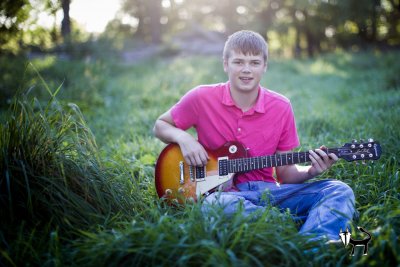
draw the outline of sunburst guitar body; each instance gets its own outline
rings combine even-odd
[[[181,151],[179,145],[175,144],[169,144],[161,153],[157,161],[155,171],[155,183],[158,196],[171,199],[176,199],[180,202],[187,199],[196,201],[199,196],[206,194],[219,186],[231,181],[235,173],[221,172],[222,166],[222,162],[231,159],[247,158],[247,151],[241,143],[237,142],[230,142],[216,150],[207,150],[209,160],[206,166],[202,167],[196,167],[186,164]]]

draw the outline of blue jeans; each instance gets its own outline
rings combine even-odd
[[[289,209],[295,221],[299,220],[303,223],[299,231],[300,234],[309,235],[313,235],[312,239],[317,239],[326,238],[330,240],[339,240],[339,229],[346,229],[354,214],[355,210],[354,206],[355,200],[354,194],[351,188],[346,184],[340,181],[334,180],[323,180],[315,182],[298,184],[282,184],[279,186],[274,183],[259,181],[244,182],[235,186],[241,191],[235,192],[216,192],[211,194],[204,199],[202,210],[207,213],[207,206],[216,204],[221,206],[226,214],[234,214],[238,209],[239,205],[243,205],[243,215],[247,216],[256,211],[261,211],[265,210],[265,206],[270,204],[277,207],[282,210]]]

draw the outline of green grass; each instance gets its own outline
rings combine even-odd
[[[164,144],[152,137],[152,128],[156,118],[178,100],[181,95],[198,84],[215,83],[226,80],[220,60],[213,57],[193,57],[156,60],[133,66],[104,62],[66,62],[53,59],[36,60],[33,64],[43,77],[44,83],[33,69],[1,60],[1,66],[6,65],[2,85],[7,77],[8,88],[29,88],[33,83],[37,87],[12,100],[10,109],[3,113],[0,131],[0,199],[1,203],[0,220],[0,263],[11,266],[31,265],[54,266],[166,266],[309,266],[311,261],[315,266],[369,265],[374,266],[397,266],[400,262],[400,192],[399,168],[400,126],[400,91],[398,74],[400,53],[363,52],[358,54],[338,53],[327,55],[311,60],[272,60],[262,84],[291,98],[303,150],[321,145],[338,146],[353,139],[370,138],[380,141],[384,152],[380,160],[372,164],[358,165],[341,161],[319,179],[333,177],[349,184],[354,189],[359,217],[355,219],[354,226],[361,225],[373,234],[368,256],[349,257],[349,250],[342,247],[325,247],[320,244],[305,244],[306,240],[297,234],[297,226],[288,213],[282,213],[270,206],[260,217],[244,218],[238,214],[229,219],[216,208],[211,216],[204,218],[198,204],[177,208],[168,207],[157,199],[154,184],[154,163]],[[11,80],[11,69],[25,73],[26,81]],[[321,247],[317,255],[303,253],[313,246]],[[68,82],[63,84],[56,97],[50,97],[48,90],[53,94],[67,76]]]

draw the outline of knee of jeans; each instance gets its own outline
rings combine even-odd
[[[237,211],[238,208],[244,200],[244,198],[242,197],[228,194],[220,193],[213,193],[205,198],[203,202],[202,209],[203,212],[208,213],[213,209],[212,207],[219,209],[222,209],[223,211],[226,215],[230,215]]]
[[[219,192],[215,192],[208,196],[204,199],[203,204],[213,205],[218,204],[222,206],[225,206],[234,204],[238,202],[239,202],[240,197],[227,194]]]
[[[347,199],[351,200],[354,205],[355,199],[354,192],[350,186],[343,182],[341,181],[335,180],[330,182],[334,185],[334,192],[337,194],[339,194]]]

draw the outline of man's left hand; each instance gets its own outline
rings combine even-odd
[[[333,153],[328,154],[324,151],[326,151],[326,147],[322,145],[319,149],[315,149],[315,151],[311,150],[309,152],[312,165],[308,171],[308,174],[312,177],[314,177],[320,174],[321,174],[330,168],[338,159],[338,157]]]

